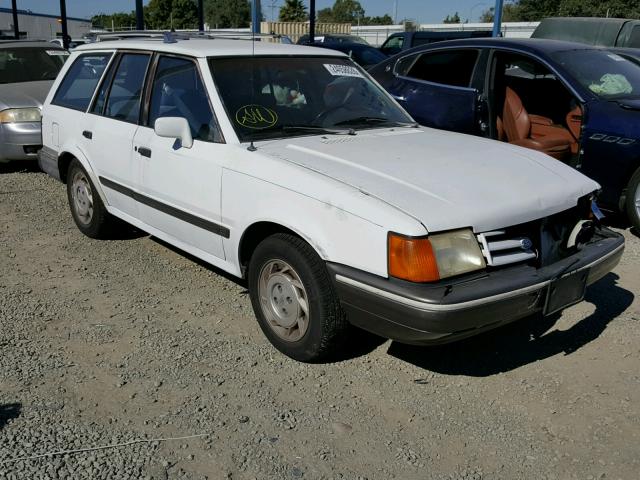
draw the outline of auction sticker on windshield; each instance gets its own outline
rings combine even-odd
[[[363,78],[363,76],[357,68],[353,66],[340,64],[324,64],[324,67],[328,70],[331,75],[335,76],[339,76],[354,77]]]

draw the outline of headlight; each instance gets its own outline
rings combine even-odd
[[[41,122],[41,113],[39,108],[17,108],[15,109],[10,109],[4,110],[0,112],[0,123],[9,123],[32,122]]]
[[[389,274],[394,277],[414,282],[429,282],[485,268],[486,263],[475,236],[471,230],[464,229],[418,238],[412,238],[393,233],[389,234],[388,251]]]

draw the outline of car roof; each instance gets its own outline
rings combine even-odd
[[[345,56],[341,52],[335,51],[329,53],[326,49],[306,46],[274,43],[261,41],[216,38],[202,39],[193,38],[187,39],[178,39],[173,43],[165,43],[161,37],[152,37],[150,38],[141,38],[103,41],[79,46],[73,50],[78,52],[120,49],[147,50],[198,57],[225,56],[252,56],[255,52],[255,56]]]
[[[56,50],[63,49],[58,45],[54,44],[44,40],[0,40],[0,48],[22,48],[20,47],[29,48],[44,48],[52,50]]]
[[[566,41],[535,38],[501,38],[482,37],[475,38],[451,40],[443,41],[416,47],[411,50],[418,51],[426,49],[456,46],[482,47],[489,48],[512,48],[527,51],[534,53],[550,53],[563,51],[582,50],[598,50],[598,48],[590,45]]]

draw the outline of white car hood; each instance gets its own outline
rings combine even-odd
[[[356,136],[340,136],[332,135],[295,138],[261,143],[260,152],[304,167],[354,187],[395,207],[419,221],[431,232],[471,226],[478,233],[531,221],[574,207],[579,198],[598,189],[598,184],[557,160],[537,152],[486,139],[427,128],[414,129],[400,128],[393,130],[360,131]]]

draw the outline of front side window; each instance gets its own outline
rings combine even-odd
[[[150,55],[146,54],[140,54],[128,53],[122,55],[113,79],[106,104],[104,110],[104,115],[111,118],[136,124],[139,118],[141,99],[147,67],[149,62]]]
[[[411,78],[445,85],[461,87],[469,87],[471,82],[473,72],[478,56],[478,51],[474,50],[458,50],[454,51],[445,51],[434,53],[427,53],[419,56],[412,65],[405,65],[409,68],[404,75]]]
[[[599,97],[607,99],[626,98],[640,98],[640,70],[637,65],[614,53],[603,50],[576,50],[559,52],[552,55],[554,59],[558,62],[583,86]]]
[[[51,80],[55,79],[68,56],[68,52],[53,47],[49,49],[42,48],[22,47],[17,48],[0,48],[0,84]]]
[[[52,103],[56,105],[82,111],[86,111],[98,83],[113,53],[92,53],[81,55],[74,61],[60,85],[54,97]]]
[[[390,98],[387,94],[367,78],[361,69],[348,59],[339,57],[243,57],[239,58],[210,58],[209,64],[228,115],[241,141],[278,138],[325,133],[327,129],[347,132],[351,129],[360,129],[404,125],[413,121]]]
[[[222,140],[209,103],[207,93],[195,63],[187,59],[162,56],[159,61],[153,84],[149,113],[148,125],[153,127],[156,119],[162,117],[184,117],[188,121],[193,139],[214,142],[218,142]]]

